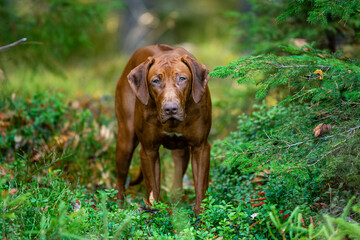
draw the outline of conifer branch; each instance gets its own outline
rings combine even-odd
[[[290,147],[301,145],[305,143],[310,142],[317,140],[326,140],[333,137],[340,135],[343,135],[344,133],[348,133],[360,128],[360,125],[359,125],[357,126],[356,126],[347,130],[336,135],[332,135],[326,136],[320,138],[314,139],[309,139],[309,140],[296,143],[292,144],[287,144],[286,142],[287,146],[281,147],[278,148],[292,148]]]

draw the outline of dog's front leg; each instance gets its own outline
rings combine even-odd
[[[175,196],[183,194],[183,177],[186,171],[189,162],[190,156],[190,152],[188,147],[184,149],[176,149],[171,151],[174,162],[174,172],[173,183],[171,189],[171,193],[175,195]]]
[[[196,216],[198,216],[200,212],[201,207],[201,203],[205,196],[206,191],[208,187],[209,181],[209,177],[210,155],[210,146],[207,141],[202,144],[191,148],[192,156],[191,162],[192,164],[193,175],[195,187],[196,199],[194,211]]]
[[[158,148],[149,148],[143,146],[143,144],[140,151],[141,165],[142,172],[144,176],[144,177],[147,195],[147,200],[152,204],[153,201],[159,201],[160,187],[160,164]]]

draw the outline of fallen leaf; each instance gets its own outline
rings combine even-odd
[[[310,222],[313,228],[315,228],[315,227],[312,217],[310,215]]]
[[[41,207],[40,209],[40,213],[42,213],[47,212],[47,211],[49,207],[50,206],[47,206],[44,208]]]
[[[318,69],[313,73],[316,74],[318,76],[317,79],[322,80],[323,78],[323,74],[324,74],[322,70]]]
[[[19,190],[14,188],[12,189],[11,189],[9,193],[12,195],[15,195],[18,191]]]
[[[328,124],[321,123],[315,127],[313,131],[313,133],[314,137],[318,137],[322,135],[327,132],[330,132],[331,130],[331,126],[332,125]]]
[[[251,203],[251,206],[254,207],[258,207],[264,204],[267,204],[264,202],[260,202],[262,203]]]
[[[31,157],[30,161],[38,161],[42,158],[42,154],[39,152],[37,152],[34,154],[35,155]]]
[[[264,192],[259,192],[256,194],[251,194],[254,195],[265,196],[266,193]]]
[[[265,181],[266,177],[262,176],[257,176],[250,180],[251,183],[255,183],[260,186],[260,185],[264,185],[265,183]]]
[[[79,101],[74,101],[70,103],[71,108],[76,109],[80,109],[81,105]]]
[[[113,138],[113,134],[110,128],[109,128],[104,125],[102,125],[100,129],[100,136],[104,139],[106,140],[111,139]]]
[[[8,174],[10,174],[11,178],[12,180],[13,178],[13,171],[10,170],[5,167],[6,166],[0,165],[0,177],[3,177],[7,175]]]
[[[263,198],[252,199],[249,201],[263,201],[267,199],[266,197],[261,197]]]
[[[259,223],[260,221],[259,219],[258,221],[249,226],[249,230]]]
[[[283,221],[284,221],[291,216],[288,214],[287,214],[283,216]]]
[[[264,174],[268,175],[270,174],[270,170],[266,169],[262,170],[264,171],[257,172],[256,171],[255,176],[254,178],[250,180],[250,182],[255,183],[260,186],[260,185],[264,185],[266,181],[264,180],[268,178],[264,176],[266,175]]]
[[[2,112],[0,112],[0,120],[4,120],[4,121],[9,119],[8,115],[6,113]]]
[[[6,127],[10,126],[10,122],[0,120],[0,127],[6,128]]]
[[[306,40],[307,39],[299,38],[294,38],[289,40],[298,48],[301,48],[306,45],[310,45],[309,44]]]
[[[79,211],[81,207],[81,202],[78,200],[77,199],[73,205],[73,208],[74,212]]]

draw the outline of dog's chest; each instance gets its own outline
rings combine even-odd
[[[177,149],[184,148],[188,146],[188,141],[185,136],[181,133],[170,131],[163,131],[162,133],[162,137],[161,142],[164,147],[170,149]]]

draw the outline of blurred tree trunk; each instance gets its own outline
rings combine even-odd
[[[240,11],[240,12],[244,12],[245,13],[251,11],[252,7],[251,3],[250,3],[246,0],[242,0],[238,3],[238,7]]]
[[[151,44],[150,42],[151,24],[153,16],[149,10],[154,4],[155,0],[123,0],[126,5],[124,11],[122,11],[122,17],[121,22],[119,26],[119,30],[118,43],[119,49],[122,53],[131,54],[138,48],[145,45]]]

